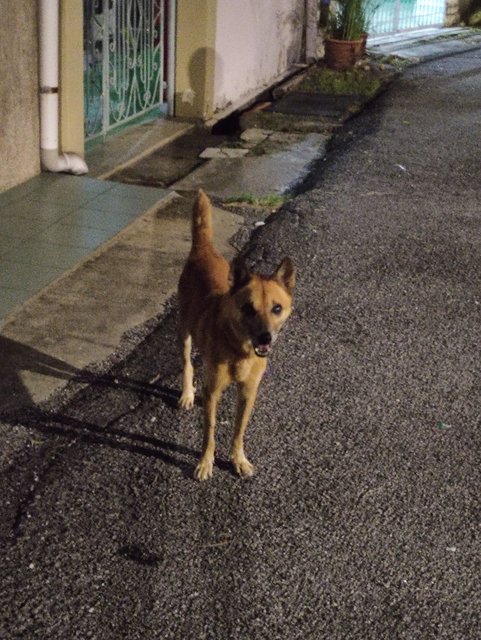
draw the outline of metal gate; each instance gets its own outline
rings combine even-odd
[[[438,26],[442,26],[444,22],[446,10],[446,0],[381,0],[379,4],[376,4],[376,0],[371,0],[372,6],[376,6],[372,13],[369,26],[369,33],[374,36],[382,34],[413,30],[425,27]]]
[[[167,38],[168,0],[84,0],[84,88],[85,110],[85,138],[90,139],[105,134],[117,127],[152,112],[161,112],[166,110],[165,88]]]

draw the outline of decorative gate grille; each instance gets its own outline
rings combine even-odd
[[[165,110],[164,98],[165,40],[167,13],[164,0],[84,0],[84,84],[85,106],[85,138],[90,139],[108,132],[114,128],[155,109]]]
[[[446,10],[446,0],[382,0],[373,13],[369,27],[369,31],[371,35],[377,35],[387,33],[392,33],[412,30],[425,27],[438,26],[442,26],[444,22]],[[374,0],[373,4],[377,4]]]

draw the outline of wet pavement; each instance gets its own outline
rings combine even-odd
[[[306,192],[286,204],[255,232],[245,249],[250,264],[268,271],[287,253],[299,268],[294,314],[275,348],[247,435],[247,449],[258,471],[251,480],[241,481],[232,474],[228,459],[234,396],[228,392],[219,412],[218,460],[212,481],[201,485],[191,479],[201,444],[200,407],[185,415],[175,409],[180,387],[175,298],[169,297],[160,315],[130,332],[111,358],[78,375],[60,395],[0,422],[2,479],[1,494],[0,638],[184,639],[189,638],[361,639],[478,640],[480,623],[479,566],[480,529],[480,329],[481,253],[479,144],[480,131],[481,54],[479,50],[411,68],[375,103],[344,127],[327,156],[316,167]],[[23,383],[26,370],[66,377],[69,363],[13,340],[5,344],[2,376],[14,393],[30,397]],[[115,298],[118,290],[105,282],[105,298]]]
[[[424,62],[442,57],[460,54],[475,50],[481,45],[481,30],[464,27],[441,28],[435,27],[421,30],[375,37],[368,40],[368,49],[369,53],[386,57],[394,56],[413,64]]]
[[[86,158],[89,170],[89,176],[93,178],[107,179],[120,170],[129,166],[143,158],[153,153],[158,149],[173,143],[180,138],[195,130],[194,124],[165,118],[161,118],[156,120],[143,123],[137,126],[128,128],[98,143],[92,142],[88,143]]]
[[[114,172],[109,179],[126,184],[133,184],[153,186],[161,188],[171,187],[175,182],[183,178],[198,167],[204,164],[204,160],[200,157],[205,148],[211,146],[217,148],[224,144],[228,145],[229,142],[234,136],[212,134],[199,128],[194,131],[185,134],[173,141],[165,145],[129,166]]]
[[[264,155],[235,158],[220,158],[211,160],[171,186],[179,192],[196,190],[207,185],[209,194],[224,198],[232,198],[246,194],[260,197],[272,194],[282,195],[291,192],[308,174],[312,163],[324,156],[329,136],[313,133],[297,137],[296,141],[285,144],[283,149]]]
[[[76,263],[73,269],[58,271],[56,280],[27,300],[4,321],[0,335],[3,357],[0,380],[0,414],[43,401],[70,378],[77,378],[85,367],[108,358],[127,338],[129,331],[140,327],[162,312],[165,304],[175,292],[179,275],[190,248],[190,233],[192,198],[151,188],[134,187],[101,181],[100,185],[109,186],[120,195],[130,218],[120,218],[118,204],[114,216],[110,210],[107,221],[115,220],[120,227],[109,231],[98,250],[87,249],[82,263],[74,249],[77,237],[90,238],[96,229],[66,226],[73,231],[61,246],[47,245],[54,255],[66,255]],[[233,258],[234,250],[229,241],[242,225],[243,219],[235,213],[216,209],[216,225],[219,250]],[[28,366],[23,353],[24,348],[31,351],[32,363]],[[102,214],[92,205],[97,225]],[[132,194],[138,211],[132,210]],[[63,177],[62,183],[75,179]],[[19,345],[19,354],[17,358],[15,345]],[[153,198],[149,207],[147,197]],[[42,273],[37,260],[36,269]]]
[[[0,195],[0,217],[2,229],[2,239],[0,249],[0,321],[14,313],[28,300],[74,268],[141,215],[159,206],[170,194],[164,190],[140,187],[130,187],[109,181],[97,180],[87,177],[78,178],[70,175],[45,173]]]

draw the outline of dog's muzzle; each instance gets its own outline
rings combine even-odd
[[[273,340],[272,333],[266,332],[261,334],[252,340],[253,345],[255,353],[259,357],[264,357],[268,356],[272,348]]]

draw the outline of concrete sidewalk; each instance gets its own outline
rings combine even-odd
[[[16,358],[16,344],[19,352],[26,347],[39,354],[23,373],[24,394],[17,398],[11,391],[8,375],[0,380],[0,413],[18,408],[25,398],[36,403],[45,399],[71,377],[75,377],[88,365],[105,359],[118,348],[126,332],[145,323],[162,312],[163,306],[175,291],[179,274],[190,247],[190,234],[192,199],[171,192],[149,207],[121,230],[69,270],[60,275],[51,283],[25,302],[18,310],[6,318],[1,329],[0,342],[4,356],[7,350],[12,365]],[[215,209],[217,247],[229,258],[235,253],[227,241],[236,233],[242,220],[237,214]],[[48,366],[35,366],[41,355],[52,364]],[[75,250],[67,246],[68,252]]]
[[[481,45],[481,30],[464,27],[453,27],[451,28],[429,28],[392,35],[372,37],[368,39],[368,53],[385,57],[397,57],[412,64],[416,64],[463,53],[478,49]]]

